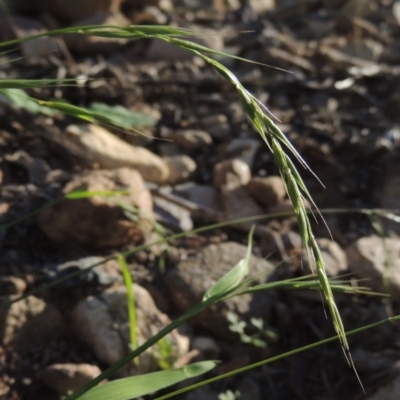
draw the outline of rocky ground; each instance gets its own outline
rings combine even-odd
[[[104,191],[128,189],[129,195],[63,201],[18,224],[0,231],[0,295],[7,301],[140,244],[156,241],[164,236],[231,219],[292,210],[272,156],[245,116],[235,90],[197,57],[161,42],[112,40],[72,36],[27,42],[15,51],[1,56],[0,73],[1,78],[80,78],[86,85],[58,87],[29,91],[33,97],[64,99],[79,105],[119,105],[138,113],[140,136],[89,124],[65,115],[33,113],[0,97],[0,224],[6,224],[75,190]],[[279,120],[280,126],[326,186],[324,190],[312,175],[304,171],[303,177],[320,209],[356,209],[376,207],[399,210],[400,76],[400,1],[347,0],[151,1],[145,8],[136,0],[81,1],[72,8],[61,1],[36,1],[33,6],[21,0],[13,3],[18,9],[12,19],[0,7],[0,40],[4,40],[73,24],[174,24],[208,33],[195,41],[275,68],[219,57]],[[0,310],[0,397],[9,400],[55,399],[88,381],[130,351],[125,290],[118,262],[110,260],[87,273]],[[332,323],[326,320],[318,292],[279,290],[229,299],[203,313],[166,339],[167,350],[161,346],[142,355],[139,365],[133,364],[120,371],[119,376],[155,371],[162,366],[181,366],[196,360],[218,359],[222,361],[210,377],[333,335]],[[384,400],[398,398],[400,358],[399,325],[391,324],[349,338],[355,364],[366,390],[365,396],[336,342],[183,395],[184,400],[218,399],[220,393],[239,391],[244,399],[355,399]],[[211,284],[245,255],[249,222],[192,235],[136,252],[126,259],[134,281],[140,343],[197,303]],[[400,287],[400,229],[392,220],[379,222],[387,237],[383,242],[365,214],[323,212],[334,242],[321,222],[314,227],[330,277],[348,276],[377,291],[385,291],[385,283],[390,282],[391,302],[375,297],[337,293],[337,300],[346,329],[354,329],[399,313]],[[309,274],[295,220],[291,216],[257,222],[251,267],[253,275],[263,271],[262,282]],[[239,335],[230,329],[229,311],[245,321],[258,317],[267,329],[264,349],[240,342]],[[387,259],[390,269],[385,280]]]

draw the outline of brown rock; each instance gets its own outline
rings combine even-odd
[[[93,124],[88,125],[71,125],[67,127],[68,140],[79,146],[82,150],[86,152],[88,157],[96,161],[104,168],[111,169],[125,167],[137,169],[146,181],[162,183],[168,179],[169,171],[165,162],[158,156],[145,148],[131,145],[111,133],[105,129]]]
[[[126,286],[107,290],[97,297],[87,297],[77,305],[72,314],[73,325],[79,337],[91,347],[99,359],[108,364],[112,365],[130,352],[130,333],[126,302],[127,296]],[[155,305],[153,300],[147,290],[134,283],[133,288],[135,300],[135,306],[137,326],[137,337],[139,346],[171,322],[167,315],[160,312]],[[121,374],[126,376],[151,372],[158,369],[157,346],[139,355],[139,364],[131,363],[122,370]],[[175,331],[165,337],[172,346],[172,358],[177,358],[189,350],[189,340]]]
[[[112,198],[97,196],[85,199],[63,201],[55,206],[42,212],[39,216],[38,221],[40,227],[48,237],[57,242],[74,242],[97,247],[113,247],[140,241],[151,230],[152,208],[152,200],[151,195],[144,185],[142,178],[137,171],[126,168],[122,168],[111,171],[102,170],[85,172],[77,175],[65,186],[63,193],[67,193],[84,188],[89,191],[100,191],[129,190],[129,195],[119,195]],[[117,200],[139,210],[139,224],[129,220],[125,217],[121,208],[114,202]]]
[[[246,163],[242,161],[237,159],[228,160],[217,163],[214,167],[213,176],[213,183],[216,188],[220,188],[228,183],[232,186],[240,186],[248,184],[251,178],[251,172],[249,167]]]
[[[196,254],[178,263],[176,267],[166,275],[165,280],[173,302],[180,311],[185,312],[200,302],[205,292],[221,277],[235,266],[245,256],[247,247],[234,242],[209,245]],[[226,316],[229,311],[236,313],[241,319],[247,320],[251,317],[268,318],[272,301],[270,295],[264,292],[252,293],[224,300],[207,309],[192,319],[193,324],[199,325],[215,335],[224,338],[237,339],[237,335],[230,331]],[[254,283],[260,283],[272,279],[274,266],[263,259],[252,256],[250,262],[250,276],[259,276]]]
[[[261,204],[267,208],[274,206],[282,202],[286,195],[286,189],[281,177],[277,176],[271,176],[269,177],[256,177],[252,178],[247,187],[251,195]]]
[[[85,364],[78,364],[67,363],[63,364],[54,364],[47,367],[42,374],[42,378],[46,385],[61,395],[66,395],[69,391],[74,391],[99,375],[101,371],[99,367],[95,365]]]
[[[3,346],[11,345],[16,349],[23,351],[31,349],[36,346],[45,346],[48,340],[59,338],[64,334],[65,330],[64,320],[60,312],[56,308],[40,299],[33,296],[31,296],[23,300],[11,304],[9,308],[0,312],[0,341]]]
[[[81,54],[110,53],[115,52],[128,42],[129,39],[100,37],[87,35],[73,34],[68,35],[64,35],[64,40],[70,50]],[[81,19],[73,26],[96,25],[102,25],[125,26],[129,25],[129,20],[126,19],[123,14],[116,12],[98,12],[85,19]]]
[[[348,261],[349,268],[359,279],[365,279],[364,285],[372,288],[372,289],[384,293],[384,281],[385,271],[387,271],[389,279],[391,294],[394,300],[398,301],[400,298],[400,240],[393,238],[384,238],[386,249],[384,245],[382,238],[373,235],[368,237],[364,237],[358,240],[346,249],[346,253]],[[386,262],[388,262],[388,266],[384,267]]]

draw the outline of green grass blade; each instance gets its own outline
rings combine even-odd
[[[78,399],[82,400],[126,400],[135,399],[141,396],[153,393],[157,391],[185,380],[191,378],[204,374],[214,368],[217,362],[213,361],[205,361],[197,363],[191,364],[181,368],[176,369],[172,369],[131,377],[116,380],[96,387],[87,392]]]
[[[130,330],[131,350],[135,350],[138,344],[137,339],[137,332],[136,313],[135,300],[133,290],[133,285],[132,278],[125,259],[122,255],[118,255],[117,260],[121,268],[124,280],[125,285],[127,290],[127,299],[128,315]]]
[[[239,263],[227,273],[212,286],[205,294],[202,301],[204,301],[215,296],[218,296],[227,292],[235,290],[242,281],[244,277],[248,274],[249,270],[249,264],[251,255],[252,247],[252,241],[254,229],[254,225],[249,234],[248,242],[247,253],[245,258],[239,261]]]

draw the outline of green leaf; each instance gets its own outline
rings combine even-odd
[[[52,115],[56,114],[56,111],[40,105],[36,101],[31,98],[21,89],[16,88],[14,89],[2,89],[0,92],[0,101],[5,103],[16,109],[24,109],[35,114],[41,113],[47,115]]]
[[[65,198],[70,200],[74,200],[87,198],[96,197],[94,196],[108,197],[120,195],[128,195],[131,193],[127,190],[103,191],[94,191],[78,190],[69,193],[65,195]]]
[[[243,279],[247,274],[249,270],[249,264],[251,255],[252,245],[252,240],[254,229],[254,225],[249,233],[247,253],[245,258],[239,261],[240,262],[213,285],[204,295],[203,300],[204,301],[215,296],[219,296],[224,293],[229,294],[239,286]]]
[[[115,380],[96,387],[83,394],[79,399],[84,400],[125,400],[134,399],[157,391],[182,381],[205,373],[214,368],[217,362],[215,361],[205,361],[185,366],[178,369],[172,369],[136,376]]]
[[[145,114],[137,112],[132,111],[120,105],[112,106],[102,103],[95,102],[90,104],[89,109],[97,113],[104,113],[108,118],[111,122],[117,126],[125,127],[148,126],[153,126],[157,123],[155,119]]]

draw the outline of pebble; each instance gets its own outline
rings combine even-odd
[[[100,360],[108,365],[112,365],[129,353],[130,335],[126,302],[127,298],[127,290],[125,286],[105,290],[101,295],[87,297],[77,304],[71,315],[74,329],[78,336],[89,345]],[[138,343],[142,344],[171,322],[168,316],[159,311],[148,291],[137,284],[133,284],[133,291],[135,299],[135,308],[137,325],[136,329]],[[139,363],[131,363],[119,371],[119,376],[127,376],[153,372],[159,369],[157,351],[157,346],[146,351],[138,357]],[[189,351],[189,339],[175,331],[165,337],[171,346],[171,358],[176,359]]]
[[[190,129],[188,130],[179,130],[175,132],[170,132],[165,136],[169,139],[172,140],[179,145],[185,149],[190,150],[204,150],[208,146],[212,145],[212,138],[208,132],[201,130]]]
[[[139,171],[144,180],[157,183],[167,182],[169,174],[168,166],[160,157],[143,147],[133,146],[122,140],[105,129],[93,124],[87,125],[69,125],[66,130],[68,139],[85,151],[93,160],[99,163],[102,168],[111,169],[125,167],[133,168]]]
[[[231,183],[237,186],[245,185],[249,183],[251,178],[251,172],[249,167],[246,163],[242,161],[237,159],[229,160],[222,161],[218,163],[214,166],[213,175],[213,183],[216,188],[220,188],[226,184]]]
[[[272,176],[268,177],[255,177],[251,179],[247,186],[247,188],[251,195],[261,204],[265,207],[268,208],[275,206],[278,204],[282,203],[286,195],[286,189],[282,179],[280,176]]]
[[[172,184],[180,183],[191,179],[195,173],[197,169],[197,164],[193,159],[186,155],[179,155],[171,157],[165,157],[164,160],[169,170],[169,175],[168,182]]]
[[[101,371],[99,367],[95,365],[85,364],[77,364],[67,363],[63,364],[59,363],[60,364],[53,364],[47,367],[42,373],[42,378],[46,385],[61,395],[65,395],[69,392],[73,392],[99,375]]]

